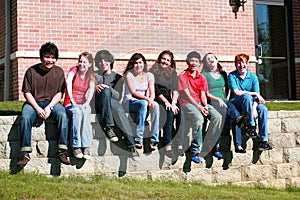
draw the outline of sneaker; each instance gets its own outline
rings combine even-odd
[[[200,160],[199,153],[193,152],[189,153],[191,154],[191,161],[193,161],[195,163],[200,163]]]
[[[157,144],[155,143],[150,143],[150,149],[153,151],[157,150]]]
[[[118,140],[118,138],[115,133],[114,133],[112,128],[110,127],[106,127],[104,130],[105,133],[107,138],[110,139],[111,142],[117,142]]]
[[[135,142],[135,147],[138,149],[142,149],[143,145],[141,142]]]
[[[57,156],[62,163],[66,165],[70,165],[71,164],[69,159],[67,155],[67,152],[65,151],[61,152],[59,152]]]
[[[254,126],[248,126],[250,127],[246,127],[246,133],[245,133],[247,137],[254,138],[258,137],[257,133],[256,132],[256,127]]]
[[[131,147],[130,149],[129,147],[130,157],[133,159],[131,160],[137,161],[139,157],[139,154],[136,148],[135,147]]]
[[[87,160],[91,158],[91,150],[88,146],[87,148],[84,148],[83,153],[83,158]]]
[[[26,165],[30,160],[30,156],[28,155],[21,155],[19,158],[18,163],[17,161],[17,165],[21,167],[25,167]]]
[[[236,146],[235,148],[235,152],[238,153],[242,153],[242,154],[246,153],[246,150],[242,149],[244,148],[240,146]]]
[[[217,158],[218,160],[222,159],[223,156],[221,152],[217,151],[214,151],[213,154],[213,156]]]
[[[269,142],[264,141],[262,142],[260,142],[258,148],[259,151],[270,150],[273,148],[267,143]]]
[[[77,159],[82,159],[83,157],[83,156],[82,152],[80,148],[74,148],[73,153],[74,157],[79,158]]]

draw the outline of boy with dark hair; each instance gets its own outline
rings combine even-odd
[[[58,58],[58,49],[56,45],[50,42],[47,42],[40,47],[40,57],[41,63],[32,66],[26,71],[23,82],[22,91],[26,100],[22,108],[22,112],[20,122],[20,129],[21,155],[17,164],[18,166],[23,167],[30,161],[29,153],[32,153],[31,142],[32,127],[35,121],[38,117],[44,120],[48,119],[50,117],[56,121],[57,125],[57,134],[59,135],[58,144],[58,153],[57,155],[63,164],[69,165],[70,163],[67,153],[68,125],[68,118],[66,114],[65,109],[60,102],[65,92],[66,87],[65,82],[65,78],[63,69],[55,65]]]
[[[191,124],[193,140],[192,139],[190,150],[191,160],[196,163],[200,163],[200,147],[202,144],[202,132],[204,117],[209,117],[210,122],[205,138],[205,142],[202,149],[205,153],[209,153],[212,149],[211,149],[217,142],[221,132],[222,128],[222,117],[220,113],[215,109],[211,105],[207,104],[207,99],[206,94],[208,89],[205,77],[199,73],[198,69],[200,65],[201,57],[199,53],[195,51],[191,51],[187,56],[186,60],[188,68],[179,75],[178,80],[179,101],[185,116],[186,122],[190,122]]]
[[[98,118],[98,120],[103,129],[104,132],[109,139],[113,142],[117,142],[118,138],[114,132],[115,125],[117,125],[123,132],[128,144],[128,148],[131,153],[133,158],[135,158],[139,156],[137,151],[135,147],[135,144],[131,127],[129,120],[123,107],[119,102],[122,97],[123,89],[123,79],[121,75],[113,71],[114,57],[109,51],[105,50],[101,50],[96,53],[94,60],[95,60],[95,66],[100,69],[95,72],[96,82],[95,108]]]

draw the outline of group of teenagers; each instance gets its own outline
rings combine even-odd
[[[122,76],[122,75],[113,71],[114,61],[113,55],[108,50],[101,50],[96,53],[94,59],[91,53],[85,51],[79,55],[78,64],[70,68],[66,78],[63,69],[55,65],[58,59],[58,48],[53,42],[47,42],[40,47],[40,58],[41,62],[28,68],[24,76],[22,91],[26,100],[22,108],[20,123],[20,155],[17,165],[23,167],[30,161],[32,128],[37,118],[45,120],[50,117],[56,121],[57,127],[56,133],[58,140],[57,156],[63,164],[69,165],[70,161],[67,151],[69,141],[74,157],[81,159],[89,159],[91,155],[91,149],[93,136],[91,122],[92,105],[95,109],[100,126],[108,139],[114,143],[120,141],[120,135],[116,133],[116,129],[121,130],[122,136],[126,141],[129,154],[134,160],[140,156],[137,149],[148,148],[152,151],[158,150],[158,144],[162,147],[167,157],[174,158],[188,154],[194,163],[200,163],[200,158],[208,154],[221,159],[223,154],[219,151],[220,138],[222,134],[228,134],[232,131],[235,149],[235,153],[247,153],[242,143],[242,134],[250,138],[259,138],[258,151],[273,149],[268,143],[268,130],[267,125],[268,111],[266,107],[264,98],[260,95],[259,84],[257,76],[248,70],[249,56],[245,54],[235,55],[235,70],[228,74],[224,71],[213,53],[207,53],[202,60],[200,54],[195,51],[188,53],[186,60],[187,67],[184,71],[177,74],[174,56],[171,51],[165,50],[160,53],[155,63],[149,69],[145,57],[140,53],[134,53],[129,60]],[[144,135],[148,116],[150,114],[150,132],[148,137]],[[192,140],[186,145],[187,135],[191,128]],[[144,143],[146,137],[149,142]],[[256,131],[258,126],[258,135]]]

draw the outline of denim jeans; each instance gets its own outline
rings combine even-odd
[[[82,105],[78,103],[76,107],[71,106],[71,105],[66,107],[66,111],[69,117],[70,123],[70,138],[72,146],[72,147],[77,148],[84,148],[91,147],[92,141],[92,134],[91,119],[90,121],[91,115],[91,107],[89,106],[82,110]]]
[[[136,128],[136,132],[134,136],[135,142],[142,142],[143,140],[144,133],[145,127],[145,121],[147,116],[148,108],[148,101],[144,100],[128,100],[124,105],[126,111],[130,113],[137,113],[136,122],[137,127]],[[149,109],[149,111],[151,115],[151,131],[150,142],[153,143],[158,143],[159,141],[159,117],[160,113],[158,104],[156,102],[156,104],[155,108],[151,109]]]
[[[246,93],[237,97],[233,100],[231,101],[242,114],[244,114],[248,112],[250,112],[250,118],[247,124],[245,125],[250,126],[255,126],[255,122],[252,111],[253,104],[254,100],[252,96],[250,94]],[[268,130],[267,125],[268,115],[268,111],[265,105],[263,104],[258,104],[257,108],[258,116],[258,125],[259,131],[260,141],[268,141]]]
[[[181,123],[182,119],[181,109],[179,104],[176,105],[180,108],[179,109],[178,114],[175,115],[172,110],[166,110],[166,107],[164,103],[160,102],[159,101],[160,113],[160,127],[163,127],[163,144],[164,146],[171,145],[173,137],[174,137],[176,146],[182,146],[184,141],[184,123]],[[176,119],[175,125],[176,129],[175,130],[176,135],[173,135],[174,122]]]
[[[26,102],[25,102],[22,108],[22,112],[20,122],[21,153],[22,152],[32,152],[31,143],[31,141],[32,127],[37,117],[37,113],[36,112],[32,106]],[[52,111],[50,115],[50,117],[56,121],[57,125],[57,134],[59,135],[58,140],[58,150],[67,150],[68,134],[68,118],[65,109],[62,104],[59,103],[54,106]],[[44,102],[37,102],[37,103],[41,108],[45,108],[51,102],[48,101]]]
[[[116,125],[122,130],[124,136],[127,140],[127,144],[128,148],[134,147],[135,145],[133,134],[133,132],[131,128],[129,120],[123,107],[118,101],[112,98],[112,95],[110,89],[106,88],[102,90],[100,94],[95,94],[97,95],[96,100],[96,108],[98,120],[101,125],[103,128],[108,126],[112,127]]]

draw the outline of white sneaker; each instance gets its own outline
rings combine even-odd
[[[91,158],[91,152],[90,148],[84,148],[83,153],[83,158],[87,160]]]
[[[79,159],[82,159],[83,158],[83,154],[80,148],[75,148],[73,151],[74,158],[75,157]]]

